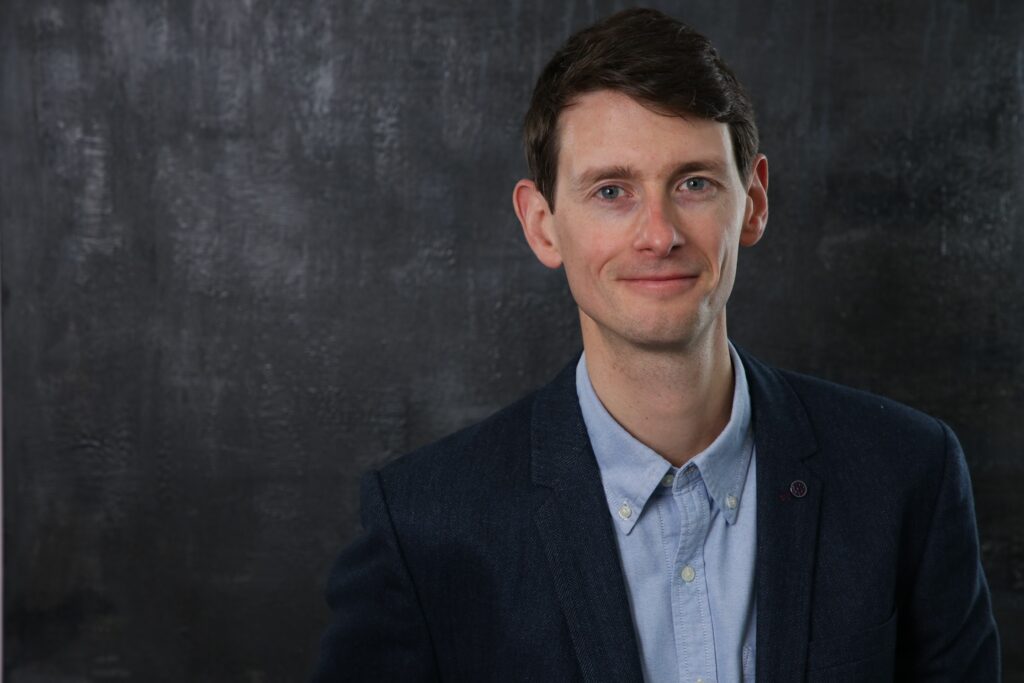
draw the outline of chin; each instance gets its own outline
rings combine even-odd
[[[714,318],[709,320],[698,314],[692,312],[688,315],[669,320],[659,320],[642,322],[638,321],[630,327],[624,336],[636,346],[655,351],[683,351],[698,346],[712,334],[715,327]]]
[[[714,317],[705,316],[691,308],[689,310],[677,312],[673,315],[666,315],[666,311],[659,311],[651,315],[635,315],[616,318],[611,315],[603,320],[594,316],[583,314],[584,325],[614,345],[624,344],[636,348],[654,352],[676,352],[688,350],[701,342],[714,327]]]
[[[693,346],[696,340],[702,336],[698,328],[694,326],[658,326],[645,328],[637,326],[625,331],[621,336],[631,345],[653,351],[675,351],[684,350]]]

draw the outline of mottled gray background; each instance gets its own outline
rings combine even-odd
[[[5,666],[8,681],[291,681],[308,672],[327,613],[320,596],[331,559],[356,528],[356,479],[363,470],[482,417],[549,378],[579,345],[573,308],[560,273],[546,272],[528,252],[510,207],[510,188],[524,170],[517,133],[534,77],[566,35],[624,3],[238,0],[0,0],[0,208],[2,212]],[[768,238],[743,255],[730,320],[734,339],[768,361],[893,396],[950,421],[963,440],[974,477],[984,557],[1003,631],[1007,680],[1024,679],[1024,274],[1024,120],[1024,3],[1001,0],[656,2],[710,35],[753,94],[772,168]]]

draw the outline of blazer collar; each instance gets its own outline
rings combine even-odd
[[[804,680],[809,636],[813,568],[816,554],[822,483],[812,472],[807,462],[818,449],[813,430],[802,402],[779,371],[762,363],[740,350],[751,390],[752,418],[757,460],[757,639],[756,678],[758,682]]]
[[[642,683],[642,671],[638,647],[611,519],[606,504],[598,466],[589,441],[576,394],[575,373],[577,358],[563,369],[554,381],[539,391],[534,402],[532,421],[532,477],[535,484],[549,490],[535,512],[535,520],[548,558],[556,589],[584,680],[592,682],[611,680]]]

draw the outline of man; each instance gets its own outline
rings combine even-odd
[[[768,218],[768,171],[746,94],[703,36],[655,11],[630,9],[574,35],[542,72],[526,119],[525,138],[532,179],[518,182],[512,199],[527,241],[542,264],[564,269],[580,315],[584,352],[549,385],[484,421],[366,476],[362,490],[364,533],[339,557],[327,589],[334,620],[325,636],[317,680],[764,681],[999,680],[998,642],[979,554],[968,473],[959,445],[946,425],[892,401],[768,367],[728,343],[725,307],[734,282],[738,248],[759,242]]]

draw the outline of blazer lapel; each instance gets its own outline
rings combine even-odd
[[[805,462],[817,449],[815,437],[802,404],[787,382],[773,369],[740,352],[750,385],[757,468],[757,640],[756,678],[759,682],[804,680],[809,636],[812,585],[822,484]]]
[[[554,381],[539,392],[534,403],[532,422],[532,476],[534,483],[547,490],[534,516],[553,575],[556,590],[584,679],[588,681],[642,681],[642,672],[635,633],[611,519],[600,478],[600,472],[591,448],[576,395],[574,362],[565,368]]]

